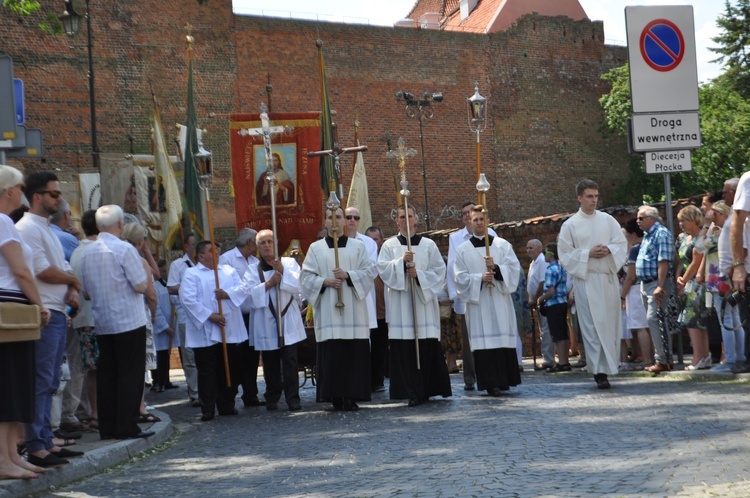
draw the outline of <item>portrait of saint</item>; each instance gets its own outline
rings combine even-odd
[[[295,183],[296,177],[296,145],[273,146],[272,157],[275,181],[275,201],[277,206],[283,206],[294,205],[296,201],[296,187]],[[261,146],[256,146],[254,152],[256,179],[255,192],[256,206],[271,206],[271,191],[265,161],[265,149]]]

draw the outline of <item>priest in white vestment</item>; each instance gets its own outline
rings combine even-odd
[[[356,401],[369,401],[371,392],[369,339],[370,335],[369,318],[366,301],[376,273],[376,269],[363,243],[343,235],[338,238],[339,266],[335,265],[335,259],[331,211],[327,211],[325,224],[329,235],[311,244],[302,267],[301,285],[303,293],[314,310],[317,351],[317,402],[332,401],[335,410],[357,411],[358,407]],[[344,214],[339,207],[336,212],[337,218],[337,235],[343,230]],[[343,306],[339,306],[339,290]]]
[[[414,209],[410,205],[408,219],[412,251],[408,251],[406,209],[398,207],[396,220],[400,233],[384,243],[379,256],[378,265],[380,276],[388,290],[390,305],[389,339],[390,353],[390,399],[409,399],[408,405],[413,407],[425,402],[432,396],[452,396],[449,376],[440,341],[441,326],[438,300],[437,295],[444,286],[446,267],[438,248],[433,241],[416,234],[417,217]],[[417,347],[415,339],[415,329],[418,333],[420,365],[417,369]]]
[[[187,315],[186,332],[186,345],[194,350],[198,375],[198,386],[201,397],[202,422],[213,420],[217,408],[220,415],[236,415],[235,398],[238,391],[237,387],[241,374],[239,344],[249,339],[240,307],[249,294],[249,287],[230,265],[218,265],[219,289],[215,284],[214,263],[210,241],[204,241],[199,243],[196,249],[198,264],[185,270],[179,290],[179,295]],[[222,340],[221,326],[224,326],[231,381],[231,386],[227,386]],[[220,315],[217,299],[221,299],[222,312]]]
[[[587,359],[587,370],[592,373],[599,389],[606,389],[610,387],[608,375],[617,374],[620,351],[621,323],[620,289],[617,273],[627,259],[627,242],[617,221],[609,214],[596,210],[598,199],[598,185],[590,180],[583,180],[576,186],[580,210],[564,223],[559,234],[558,249],[561,264],[574,279],[578,319]]]
[[[486,255],[484,214],[482,205],[477,205],[472,208],[471,218],[474,235],[458,247],[454,267],[456,290],[458,296],[466,305],[466,317],[472,350],[474,354],[478,390],[485,390],[492,396],[499,396],[501,392],[521,383],[516,348],[518,330],[512,295],[518,285],[521,269],[520,264],[510,243],[498,236],[489,236],[490,257]]]
[[[245,279],[250,287],[250,300],[253,310],[251,332],[254,336],[255,349],[261,352],[266,389],[265,396],[267,410],[272,411],[278,409],[278,403],[283,389],[286,403],[290,411],[301,411],[297,354],[297,343],[307,339],[299,306],[299,296],[301,292],[300,278],[301,270],[295,259],[290,257],[284,257],[279,260],[274,258],[274,236],[272,230],[261,230],[257,235],[256,241],[260,254],[260,259],[257,264],[248,268]],[[283,346],[279,348],[279,335],[277,319],[281,315]]]

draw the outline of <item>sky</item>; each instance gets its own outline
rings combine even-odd
[[[234,10],[237,14],[258,15],[327,21],[392,26],[394,22],[405,17],[415,4],[415,0],[275,0],[271,2],[260,0],[233,0]],[[718,76],[722,71],[721,65],[709,62],[716,59],[716,54],[707,49],[716,45],[710,39],[720,33],[715,21],[724,10],[724,1],[720,0],[578,0],[590,19],[603,21],[606,44],[626,45],[627,37],[626,33],[624,9],[626,5],[693,5],[694,11],[698,74],[699,81],[704,82]]]

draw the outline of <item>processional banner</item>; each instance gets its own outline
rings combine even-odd
[[[318,158],[308,158],[307,153],[319,150],[321,142],[320,129],[320,115],[316,112],[299,113],[268,113],[272,126],[294,127],[289,131],[273,137],[271,151],[276,180],[275,188],[278,244],[280,253],[287,253],[293,240],[299,241],[301,249],[306,252],[323,223],[323,208]],[[263,137],[249,131],[262,127],[259,114],[230,114],[230,151],[235,198],[235,209],[238,229],[251,227],[257,230],[272,228],[271,195],[267,175]]]

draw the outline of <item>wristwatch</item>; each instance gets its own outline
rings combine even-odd
[[[732,267],[735,267],[744,266],[744,261],[735,261],[734,263],[733,261]]]

